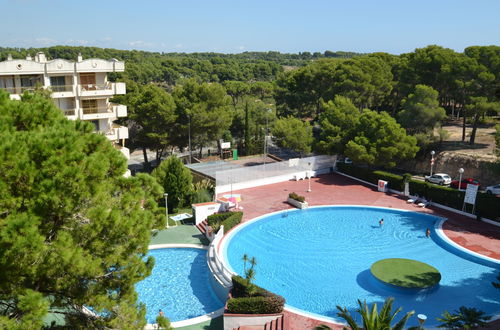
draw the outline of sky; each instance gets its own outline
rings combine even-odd
[[[132,49],[163,52],[205,52],[238,53],[246,51],[277,51],[285,53],[336,51],[404,53],[433,44],[453,49],[460,52],[466,47],[476,45],[500,45],[500,0],[302,0],[174,0],[83,0],[0,0],[0,47],[45,47],[57,45],[88,46],[122,49]]]

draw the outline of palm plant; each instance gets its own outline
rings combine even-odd
[[[396,316],[403,308],[399,308],[394,312],[392,312],[392,306],[395,298],[390,297],[386,299],[379,313],[377,310],[377,304],[373,304],[370,311],[366,301],[362,302],[358,300],[359,308],[355,310],[361,315],[363,322],[362,326],[359,326],[353,318],[347,308],[337,306],[338,311],[337,315],[345,320],[351,328],[353,330],[358,330],[362,328],[365,330],[385,330],[389,329],[396,330],[403,330],[407,321],[414,314],[414,310],[409,312],[398,322],[393,326],[390,325],[394,320]]]
[[[468,308],[462,305],[459,309],[452,314],[446,311],[442,314],[442,318],[437,318],[438,321],[443,322],[438,327],[442,328],[451,329],[475,329],[481,327],[486,326],[488,322],[491,318],[491,316],[487,316],[484,312],[475,308]]]

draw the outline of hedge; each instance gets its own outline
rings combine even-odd
[[[227,232],[235,226],[241,222],[243,216],[243,212],[225,212],[211,215],[207,217],[207,223],[212,227],[214,231],[218,231],[218,230],[222,224],[224,227],[224,231]]]
[[[276,296],[267,297],[261,296],[249,297],[233,298],[229,300],[227,304],[227,308],[228,312],[236,314],[272,314],[279,313],[283,312],[283,308],[285,300],[282,296],[274,295]]]
[[[248,281],[240,276],[233,276],[232,279],[233,286],[231,292],[232,298],[228,300],[227,308],[228,312],[238,314],[268,314],[281,313],[284,307],[285,301],[283,297],[270,292]]]
[[[207,221],[210,226],[218,225],[219,224],[225,220],[230,216],[231,216],[231,212],[226,212],[222,213],[218,213],[211,215],[207,217]]]
[[[465,191],[461,191],[449,187],[441,186],[411,179],[409,182],[410,194],[424,197],[430,201],[460,210],[462,209],[465,193]],[[337,165],[338,170],[344,173],[377,185],[379,179],[387,181],[389,188],[399,191],[404,191],[404,181],[402,176],[382,171],[374,171],[368,168],[360,167],[351,164],[339,163]],[[499,208],[500,198],[480,192],[478,192],[476,200],[476,214],[480,217],[484,217],[498,221],[500,220]]]
[[[226,233],[241,222],[243,216],[243,212],[226,212],[232,214],[222,222],[222,224],[224,227],[224,232],[226,232]]]

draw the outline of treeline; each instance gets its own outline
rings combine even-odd
[[[127,95],[116,100],[129,106],[129,122],[132,146],[157,150],[159,156],[170,148],[185,149],[191,136],[192,148],[201,148],[221,140],[232,141],[246,154],[260,152],[270,129],[276,144],[296,150],[303,154],[315,150],[325,153],[343,154],[358,162],[390,167],[395,165],[399,160],[414,157],[418,150],[424,151],[446,138],[446,132],[441,129],[441,124],[447,117],[462,118],[462,141],[466,140],[466,124],[473,127],[468,141],[473,145],[481,117],[498,113],[500,90],[500,46],[474,46],[466,48],[463,53],[433,45],[406,54],[394,55],[383,53],[361,54],[337,52],[286,54],[275,52],[249,52],[238,54],[197,53],[191,54],[173,53],[169,54],[84,47],[53,47],[42,49],[0,49],[0,57],[5,59],[7,52],[18,58],[40,50],[52,57],[75,59],[79,52],[85,57],[116,58],[126,61],[126,72],[113,78],[127,81]],[[286,70],[282,67],[289,61],[302,65]]]
[[[40,51],[44,52],[49,59],[60,58],[71,60],[75,60],[80,52],[84,58],[101,58],[106,59],[115,58],[126,62],[126,72],[119,78],[127,78],[140,83],[146,83],[153,82],[174,85],[178,80],[186,78],[197,78],[207,82],[222,82],[227,80],[246,81],[272,81],[276,79],[277,75],[283,71],[283,66],[289,66],[293,67],[304,66],[312,60],[323,58],[350,58],[360,54],[349,52],[335,52],[327,51],[323,53],[314,53],[304,52],[297,54],[283,54],[279,52],[246,52],[238,54],[206,53],[165,53],[130,50],[121,50],[105,48],[89,47],[56,46],[45,48],[0,48],[0,61],[4,61],[9,53],[15,58],[24,58],[29,54],[33,55]]]

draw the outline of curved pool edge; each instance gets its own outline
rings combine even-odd
[[[171,322],[171,326],[174,328],[183,327],[187,326],[194,325],[210,320],[223,315],[225,307],[219,309],[210,313],[193,318],[188,319],[179,321]],[[148,250],[162,249],[167,248],[192,248],[208,250],[207,246],[200,244],[187,244],[177,243],[175,244],[158,244],[148,245]],[[157,329],[157,325],[149,323],[142,329],[148,330]]]
[[[500,260],[490,257],[484,255],[473,251],[464,247],[450,239],[445,233],[443,229],[443,224],[449,219],[443,218],[440,221],[436,222],[434,230],[438,239],[437,242],[444,248],[448,248],[448,252],[449,251],[456,254],[461,257],[465,257],[469,260],[475,262],[491,267],[496,268],[500,268]]]
[[[500,260],[485,256],[465,248],[454,242],[445,234],[442,228],[442,224],[449,219],[442,216],[415,211],[389,207],[373,206],[348,204],[350,205],[327,205],[311,206],[306,209],[288,209],[267,213],[248,220],[231,229],[222,239],[217,248],[221,256],[225,267],[235,274],[234,269],[230,266],[227,260],[227,250],[228,244],[234,235],[235,235],[244,228],[264,218],[278,214],[293,212],[301,212],[316,208],[326,208],[333,207],[338,208],[359,207],[379,209],[389,210],[422,214],[427,216],[436,218],[434,230],[441,246],[457,250],[460,252],[459,256],[473,262],[484,264],[486,262],[488,266],[494,265],[493,268],[498,268],[500,265]],[[328,322],[340,325],[347,325],[339,319],[311,312],[286,304],[284,309],[302,316],[321,321]],[[500,314],[493,314],[490,322],[500,319]],[[439,329],[435,327],[425,327],[429,329]],[[454,252],[449,250],[450,254]]]

